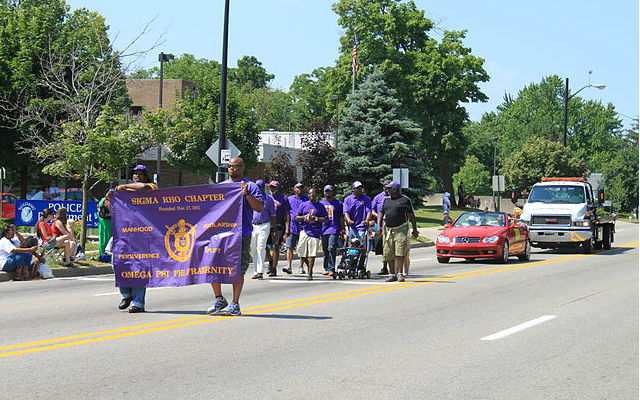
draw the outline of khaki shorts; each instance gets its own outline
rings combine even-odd
[[[409,243],[408,234],[408,222],[397,227],[391,228],[385,226],[382,233],[383,237],[383,261],[391,261],[395,260],[395,257],[404,257],[408,252]]]
[[[303,258],[312,257],[316,257],[319,248],[320,242],[320,238],[314,238],[310,236],[305,232],[301,230],[296,250],[299,257]]]

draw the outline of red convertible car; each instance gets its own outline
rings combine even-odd
[[[8,193],[0,193],[2,200],[2,214],[0,217],[6,219],[11,219],[15,218],[15,203],[17,198],[14,194]]]
[[[516,256],[523,261],[530,260],[531,247],[529,233],[527,226],[516,221],[503,212],[466,212],[459,216],[453,224],[445,224],[446,229],[436,238],[436,251],[438,263],[448,263],[451,257],[456,257],[468,259],[494,259],[501,263],[507,263],[510,256]]]

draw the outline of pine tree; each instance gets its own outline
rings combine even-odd
[[[375,194],[382,183],[392,178],[392,168],[409,168],[410,178],[410,186],[409,193],[416,196],[425,192],[426,188],[425,182],[427,170],[426,158],[420,145],[421,128],[414,122],[400,115],[399,102],[394,96],[395,92],[386,85],[383,74],[379,70],[375,70],[364,81],[356,91],[348,96],[347,101],[351,104],[345,109],[340,122],[340,131],[338,147],[340,156],[344,161],[343,175],[349,180],[360,180],[370,193]]]

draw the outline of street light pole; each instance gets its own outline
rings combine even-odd
[[[575,96],[581,91],[586,88],[593,87],[602,90],[606,88],[606,84],[588,84],[584,86],[574,93],[569,96],[569,78],[565,79],[564,104],[564,115],[563,134],[562,143],[565,148],[567,146],[568,112],[568,104],[569,100]],[[589,73],[590,75],[592,71],[590,69]]]
[[[167,62],[174,59],[174,55],[161,52],[158,57],[158,61],[160,62],[159,85],[159,109],[163,109],[163,66],[164,62]],[[156,170],[156,184],[159,184],[161,166],[162,144],[158,142],[157,147],[157,156],[156,163],[157,161]]]
[[[226,130],[226,112],[227,78],[228,39],[229,9],[230,0],[225,0],[223,36],[222,55],[221,83],[220,102],[219,136],[218,170],[216,176],[216,183],[222,182],[225,178],[225,167],[222,162],[222,152],[227,149]]]

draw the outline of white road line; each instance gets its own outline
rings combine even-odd
[[[548,316],[543,316],[524,323],[507,329],[485,337],[480,340],[485,341],[491,341],[501,339],[511,335],[525,330],[548,321],[557,317],[552,315],[546,315]]]

